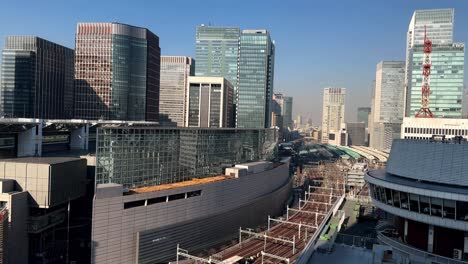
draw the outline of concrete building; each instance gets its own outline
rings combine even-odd
[[[365,123],[361,122],[355,123],[350,122],[346,123],[346,131],[348,135],[348,140],[347,144],[349,145],[360,146],[365,146],[366,138],[366,132]]]
[[[431,139],[436,135],[435,139],[439,139],[443,138],[447,140],[453,140],[455,137],[460,136],[463,138],[468,139],[468,119],[459,119],[437,118],[425,118],[405,117],[401,129],[401,139]]]
[[[404,114],[404,94],[405,62],[401,61],[381,61],[377,66],[375,86],[373,93],[371,116],[372,125],[368,125],[371,127],[370,134],[370,147],[383,151],[390,151],[392,140],[400,137],[400,129]]]
[[[274,70],[275,46],[274,41],[271,40],[268,30],[243,30],[240,37],[239,50],[238,87],[236,101],[236,127],[241,128],[261,128],[270,127],[271,108],[273,92]]]
[[[35,36],[8,36],[5,41],[5,46],[2,52],[2,61],[0,85],[0,116],[11,118],[39,118],[54,119],[73,118],[74,64],[74,52],[73,50],[49,41]]]
[[[77,158],[68,158],[59,157],[55,158],[31,158],[5,159],[0,162],[0,202],[8,211],[8,226],[6,232],[8,239],[4,241],[5,232],[0,233],[1,239],[5,243],[7,263],[29,263],[46,262],[50,263],[63,261],[69,252],[67,252],[66,229],[67,207],[71,208],[70,203],[85,195],[86,177],[86,160]]]
[[[93,244],[91,263],[159,263],[175,260],[177,245],[196,254],[211,247],[230,240],[239,233],[239,226],[255,226],[263,222],[267,215],[281,215],[293,184],[288,161],[274,164],[268,161],[274,157],[274,151],[277,141],[277,129],[222,129],[192,128],[162,128],[152,127],[135,129],[123,127],[119,128],[99,128],[96,176],[96,194],[94,199],[92,237]],[[138,157],[133,153],[142,153]]]
[[[342,131],[344,128],[344,116],[345,104],[346,88],[324,88],[323,101],[322,124],[322,132],[321,143],[342,143],[341,137]]]
[[[194,61],[191,57],[177,56],[161,56],[160,96],[159,103],[160,121],[167,119],[176,123],[177,126],[185,126],[184,114],[186,103],[186,91],[188,83],[187,82],[188,77],[194,75]]]
[[[419,10],[415,11],[410,22],[407,35],[406,71],[405,78],[406,95],[405,114],[406,117],[414,116],[420,107],[422,79],[423,47],[424,36],[425,32],[433,44],[433,50],[431,54],[431,69],[430,84],[431,88],[430,103],[430,109],[435,116],[441,118],[460,118],[462,115],[462,105],[464,74],[464,43],[453,43],[454,13],[454,9],[434,9],[432,10]]]
[[[186,101],[187,101],[185,113],[185,127],[233,127],[233,87],[224,77],[210,77],[193,76],[189,77],[188,76]]]
[[[76,37],[75,72],[75,117],[80,119],[103,120],[136,120],[157,121],[159,116],[160,64],[159,37],[147,29],[118,23],[78,23]]]
[[[207,26],[203,24],[196,28],[196,37],[195,76],[206,76],[223,77],[229,81],[233,86],[235,95],[237,93],[238,77],[239,42],[240,36],[240,29],[237,27],[223,27]]]
[[[443,141],[398,139],[394,141],[386,169],[369,171],[365,176],[365,180],[369,183],[371,197],[374,205],[384,212],[388,222],[385,226],[386,231],[379,230],[377,237],[382,244],[391,246],[393,255],[398,255],[401,263],[428,263],[435,259],[437,263],[448,262],[463,263],[459,260],[467,260],[468,246],[468,211],[467,180],[468,164],[465,159],[468,155],[468,143],[464,141]]]

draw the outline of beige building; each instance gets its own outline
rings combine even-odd
[[[186,93],[188,77],[194,75],[194,61],[191,57],[179,56],[161,56],[161,71],[160,94],[160,121],[168,120],[174,122],[181,127],[185,125],[184,115],[184,111],[186,103]]]
[[[231,83],[222,77],[188,76],[185,113],[185,127],[210,127],[214,128],[219,127],[234,127],[233,98],[233,87]]]
[[[345,102],[346,88],[324,88],[323,101],[322,124],[322,135],[321,142],[324,143],[336,144],[341,142],[341,132],[344,127],[344,118]]]

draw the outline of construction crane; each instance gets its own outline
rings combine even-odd
[[[416,114],[416,118],[435,118],[434,114],[430,111],[429,106],[430,86],[429,81],[430,83],[431,65],[432,41],[427,38],[426,26],[425,28],[424,35],[424,60],[422,69],[423,81],[421,90],[422,94],[421,101],[421,106],[420,110]]]

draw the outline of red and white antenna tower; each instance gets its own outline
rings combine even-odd
[[[425,26],[424,39],[424,60],[422,69],[423,81],[422,87],[421,89],[422,93],[421,102],[421,106],[420,110],[416,114],[416,118],[435,118],[434,114],[430,111],[429,107],[430,85],[431,63],[432,41],[427,39],[426,30]]]

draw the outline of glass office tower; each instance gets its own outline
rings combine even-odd
[[[194,72],[194,61],[191,57],[177,56],[161,56],[161,73],[160,96],[160,121],[167,119],[177,124],[175,125],[182,127],[185,125],[184,114],[184,110],[186,106],[186,97],[187,81],[189,76],[193,76]]]
[[[160,57],[159,38],[148,29],[116,23],[79,23],[77,27],[76,42],[75,71],[75,117],[86,119],[127,120],[138,120],[157,121],[159,116]]]
[[[274,58],[275,50],[274,45],[267,30],[243,30],[241,35],[240,42],[239,67],[239,77],[236,108],[236,126],[240,128],[262,128],[270,126],[271,110],[273,91]]]
[[[462,105],[464,78],[464,43],[454,43],[447,45],[434,45],[431,55],[431,59],[432,65],[430,79],[430,87],[431,91],[429,99],[429,104],[431,112],[438,118],[462,118]],[[422,68],[424,58],[423,45],[417,45],[410,50],[410,62],[409,73],[410,89],[407,94],[407,107],[406,116],[415,116],[421,106]]]
[[[218,128],[214,129],[206,128],[172,128],[150,127],[143,128],[125,127],[103,127],[98,129],[97,137],[96,168],[96,184],[109,183],[118,183],[127,188],[133,188],[158,185],[183,181],[196,177],[207,177],[222,174],[224,168],[233,166],[231,164],[253,161],[274,159],[278,133],[276,129],[234,129]]]
[[[236,27],[219,27],[205,26],[203,24],[196,29],[196,42],[195,75],[200,76],[225,77],[234,87],[234,91],[236,94],[237,86],[238,60],[239,54],[239,47],[240,29]]]
[[[56,119],[73,118],[73,88],[74,54],[73,50],[46,40],[33,36],[10,36],[6,38],[5,47],[2,53],[0,104],[0,116],[20,118],[37,118]]]
[[[362,122],[365,124],[365,128],[369,128],[368,127],[369,114],[371,113],[371,108],[369,107],[359,107],[357,111],[357,120],[358,122]]]

